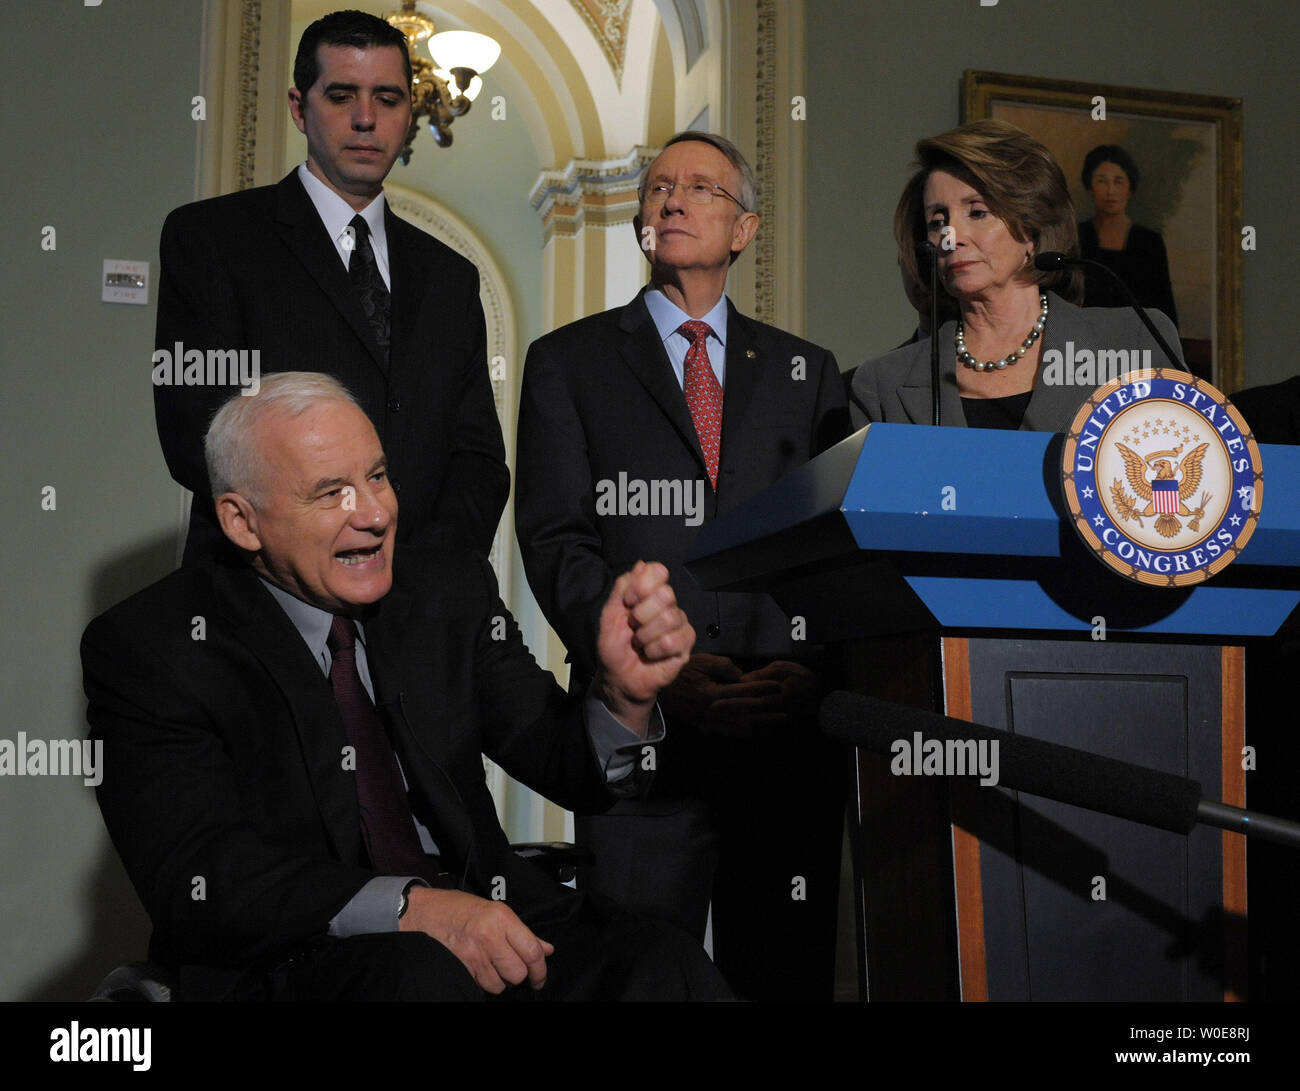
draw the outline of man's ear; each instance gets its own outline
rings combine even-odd
[[[754,212],[745,211],[740,214],[733,229],[733,238],[731,248],[733,255],[738,256],[748,246],[755,236],[760,222],[760,217]]]
[[[295,87],[291,87],[288,91],[288,98],[290,113],[295,125],[299,131],[305,134],[305,120],[304,113],[306,104],[302,93]]]
[[[219,495],[214,501],[217,518],[223,532],[229,540],[241,549],[253,553],[261,552],[262,544],[257,529],[257,514],[255,509],[245,497],[238,493],[231,491]]]
[[[642,252],[644,257],[653,264],[653,236],[651,236],[651,245],[647,246],[646,241],[642,234],[644,225],[641,213],[639,211],[635,216],[632,222],[636,237],[638,247]]]

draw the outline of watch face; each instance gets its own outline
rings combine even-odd
[[[400,894],[397,915],[397,919],[401,919],[407,910],[409,905],[409,894],[411,887],[416,884],[412,882],[405,885]]]

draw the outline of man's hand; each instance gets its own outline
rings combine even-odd
[[[481,988],[494,995],[502,993],[508,984],[518,984],[527,979],[533,989],[540,989],[545,984],[547,972],[545,958],[554,952],[553,946],[535,935],[504,902],[492,901],[459,891],[413,886],[410,890],[407,910],[398,922],[400,931],[422,931],[445,946],[465,965]]]
[[[660,695],[660,704],[666,717],[686,723],[707,725],[711,708],[724,698],[743,699],[758,699],[777,694],[779,686],[761,679],[758,683],[742,683],[742,673],[729,658],[708,653],[694,653],[689,659],[674,682]]]
[[[672,683],[688,659],[696,634],[677,603],[663,564],[640,562],[616,581],[602,612],[597,647],[600,668],[594,681],[607,707],[620,721],[643,737],[647,734],[651,709],[660,690]]]
[[[814,714],[822,693],[818,676],[802,665],[787,661],[776,661],[743,675],[729,658],[701,653],[692,656],[674,684],[660,698],[666,716],[700,724],[705,732],[740,739],[751,737],[757,732],[770,732],[788,727],[792,716]]]
[[[788,727],[792,719],[814,717],[823,694],[820,678],[811,670],[797,663],[778,660],[743,675],[738,685],[729,688],[710,710],[709,723],[715,730],[743,735],[752,734],[754,730],[770,732]],[[742,686],[767,688],[761,695],[737,694]]]

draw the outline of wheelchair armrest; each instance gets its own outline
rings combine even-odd
[[[146,962],[138,962],[119,966],[106,975],[90,998],[91,1002],[169,1002],[172,998],[174,982],[169,971],[157,964]]]
[[[590,867],[594,859],[593,853],[587,848],[563,842],[512,843],[511,848],[516,855],[533,863],[558,882],[565,883],[573,879],[582,869]]]

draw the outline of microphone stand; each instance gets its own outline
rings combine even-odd
[[[928,262],[930,275],[930,352],[932,411],[932,425],[937,426],[941,425],[940,400],[940,370],[938,337],[938,251],[933,243],[927,240],[921,245],[921,250]]]
[[[1067,265],[1083,266],[1102,271],[1120,290],[1124,297],[1165,354],[1172,366],[1179,370],[1186,370],[1186,365],[1180,363],[1165,339],[1138,302],[1134,294],[1114,270],[1100,262],[1080,257],[1070,257],[1060,252],[1047,252],[1036,255],[1034,262],[1035,267],[1043,271],[1059,270]]]

